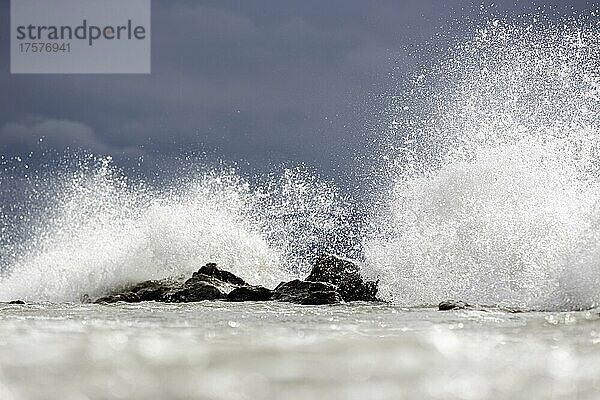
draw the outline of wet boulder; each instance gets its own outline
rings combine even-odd
[[[177,283],[177,281],[170,279],[166,279],[162,280],[153,280],[145,281],[122,290],[100,298],[95,301],[95,303],[114,303],[119,301],[132,303],[144,301],[164,301],[164,297]]]
[[[148,301],[167,302],[193,302],[207,300],[225,299],[228,293],[237,288],[246,284],[242,279],[227,271],[219,269],[213,262],[202,267],[187,280],[177,279],[148,280],[95,300],[95,303],[134,302]]]
[[[306,305],[315,305],[336,304],[344,302],[343,298],[335,291],[320,291],[316,292],[312,292],[302,299],[299,304]]]
[[[179,283],[178,281],[171,279],[166,279],[162,280],[155,280],[143,282],[135,286],[131,291],[137,295],[141,301],[163,301],[164,297],[171,289],[171,288]]]
[[[280,301],[308,305],[331,304],[341,303],[343,299],[339,294],[335,285],[323,282],[315,282],[296,280],[282,283],[275,288],[274,293],[270,299]]]
[[[209,263],[201,267],[196,273],[195,271],[190,279],[201,279],[206,280],[206,277],[209,277],[221,282],[229,284],[233,286],[244,286],[248,284],[245,281],[232,273],[228,271],[219,269],[216,263]]]
[[[192,274],[192,277],[185,281],[182,288],[190,293],[196,290],[201,292],[197,295],[201,297],[204,293],[212,293],[216,294],[216,292],[208,289],[207,285],[212,286],[220,291],[222,296],[211,298],[206,298],[206,300],[212,300],[221,298],[225,298],[226,295],[236,288],[247,285],[245,281],[233,274],[227,271],[219,269],[214,263],[209,263],[204,266]],[[200,301],[198,300],[189,300],[192,301]]]
[[[94,301],[94,303],[99,304],[114,303],[121,302],[136,303],[141,301],[139,297],[135,293],[131,292],[125,292],[121,293],[113,294],[107,296],[101,297]]]
[[[313,282],[322,282],[332,284],[337,287],[337,291],[345,301],[377,301],[378,281],[366,281],[360,274],[360,267],[354,261],[331,254],[327,254],[318,258],[310,274],[305,280]]]
[[[175,303],[188,302],[195,302],[207,300],[213,300],[224,299],[226,295],[225,292],[221,291],[218,286],[208,282],[200,280],[187,280],[182,287],[179,287],[171,291],[165,296],[163,301]]]
[[[215,263],[208,263],[192,274],[191,278],[185,281],[180,287],[176,287],[166,294],[164,301],[169,302],[194,302],[208,300],[216,300],[225,299],[230,292],[239,287],[247,285],[245,281],[232,273],[224,270],[219,269]]]
[[[270,300],[274,292],[271,290],[261,286],[242,286],[232,290],[227,296],[226,300],[235,302],[250,301],[265,301]]]
[[[475,308],[471,305],[463,301],[457,300],[446,300],[441,302],[440,302],[438,307],[439,311],[461,310],[464,309],[471,309]]]

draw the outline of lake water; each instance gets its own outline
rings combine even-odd
[[[600,396],[600,316],[597,310],[581,312],[508,313],[496,310],[440,312],[434,309],[361,304],[330,306],[302,306],[280,303],[247,303],[204,302],[185,304],[163,304],[151,303],[104,305],[56,304],[0,305],[0,398],[4,400],[39,399],[430,399],[596,399]]]

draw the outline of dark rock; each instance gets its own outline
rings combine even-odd
[[[170,279],[166,279],[162,280],[156,280],[146,281],[139,284],[133,287],[131,291],[139,297],[140,301],[163,301],[165,297],[174,286],[180,283],[178,281]]]
[[[209,263],[204,266],[198,271],[193,274],[191,279],[203,275],[211,277],[219,281],[231,284],[237,286],[243,286],[247,285],[245,281],[232,273],[224,270],[219,269],[215,263]]]
[[[333,304],[341,302],[343,299],[336,291],[338,287],[329,283],[294,280],[289,282],[283,283],[277,286],[271,299],[280,301],[291,302],[301,304]]]
[[[517,314],[518,313],[522,313],[526,312],[526,310],[514,307],[500,306],[498,306],[497,309],[504,312],[509,313]]]
[[[148,280],[97,299],[94,303],[135,302],[147,301],[170,302],[191,302],[224,299],[231,301],[259,301],[276,300],[310,305],[339,303],[345,301],[376,301],[377,282],[367,282],[360,276],[358,265],[351,261],[332,255],[325,255],[318,260],[310,275],[305,281],[295,280],[281,284],[273,291],[260,286],[250,286],[242,279],[230,272],[219,269],[215,263],[207,264],[194,273],[188,280],[178,279]]]
[[[178,281],[171,279],[165,279],[163,280],[153,280],[145,281],[125,289],[117,293],[113,293],[107,296],[97,299],[94,303],[113,303],[121,301],[126,302],[157,301],[164,301],[164,297],[173,287],[179,283]]]
[[[20,300],[12,300],[14,301],[9,301],[8,304],[23,305],[27,304],[24,301]]]
[[[377,301],[376,295],[378,290],[378,282],[374,281],[365,281],[360,274],[360,268],[356,263],[350,260],[342,258],[332,254],[327,254],[320,257],[316,262],[310,274],[305,280],[315,282],[323,282],[332,284],[337,286],[337,291],[345,301]]]
[[[125,293],[114,294],[102,297],[93,302],[97,304],[107,303],[126,302],[133,303],[141,301],[139,297],[135,293],[131,292],[123,292]]]
[[[239,302],[244,301],[265,301],[270,300],[274,292],[272,290],[265,288],[261,286],[242,286],[232,290],[227,296],[226,299],[229,301]]]
[[[217,298],[223,298],[233,290],[241,286],[247,286],[246,282],[230,272],[218,269],[214,263],[209,263],[193,274],[191,278],[184,282],[184,288],[193,291],[196,286],[203,293],[207,293],[204,285],[199,282],[202,282],[213,286],[221,292],[222,296]],[[199,301],[197,300],[189,300],[192,301]]]
[[[343,302],[343,298],[337,292],[333,291],[321,291],[317,292],[312,292],[310,293],[300,301],[300,304],[305,305],[314,305],[337,304]]]
[[[164,301],[169,302],[194,302],[206,300],[210,300],[225,299],[225,293],[221,291],[218,287],[208,282],[200,280],[190,280],[186,281],[183,287],[175,289],[165,296]]]
[[[442,301],[439,305],[439,311],[457,310],[466,309],[471,309],[474,307],[473,306],[463,301],[451,300],[445,300],[447,301]]]
[[[183,282],[183,279],[169,279],[145,281],[125,289],[96,300],[95,303],[112,303],[120,301],[129,302],[154,301],[161,302],[194,302],[198,301],[224,299],[229,292],[241,286],[246,284],[242,279],[227,271],[221,270],[213,263],[209,263],[193,274],[192,277]]]

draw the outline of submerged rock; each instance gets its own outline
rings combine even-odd
[[[343,300],[337,291],[337,287],[331,283],[294,280],[293,281],[282,283],[277,286],[271,299],[274,300],[308,305],[329,304],[341,303]]]
[[[261,286],[242,286],[232,290],[227,296],[226,300],[235,302],[250,301],[265,301],[270,300],[274,292],[271,290]]]
[[[517,308],[500,305],[481,305],[477,304],[473,305],[463,301],[451,300],[447,300],[440,303],[438,307],[440,311],[459,310],[467,310],[487,312],[492,311],[497,311],[509,313],[521,313],[527,311],[538,311],[536,310],[525,310]]]
[[[441,302],[438,307],[440,312],[441,311],[457,310],[464,309],[471,309],[475,308],[471,305],[463,301],[451,300],[447,300]]]
[[[318,258],[310,274],[305,280],[315,282],[323,282],[332,284],[336,286],[336,290],[345,301],[377,301],[376,295],[378,290],[378,281],[365,281],[360,274],[360,267],[353,261],[331,254],[327,254]]]

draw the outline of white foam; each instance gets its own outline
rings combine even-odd
[[[383,296],[388,299],[405,305],[436,304],[447,297],[485,304],[501,304],[531,308],[566,308],[589,307],[600,301],[600,250],[597,202],[600,198],[600,181],[598,173],[600,142],[600,99],[598,71],[600,40],[597,27],[579,21],[564,25],[508,25],[496,21],[480,29],[472,39],[453,48],[425,78],[418,79],[410,93],[415,99],[403,95],[390,107],[395,124],[390,134],[403,137],[389,174],[390,186],[388,208],[375,214],[372,225],[373,234],[365,240],[365,254],[370,274],[381,276]]]
[[[41,223],[45,224],[31,240],[27,251],[17,255],[8,275],[0,283],[0,299],[14,299],[60,301],[77,301],[84,293],[94,297],[125,283],[170,276],[189,275],[207,262],[214,262],[254,284],[273,286],[283,280],[307,271],[307,262],[292,251],[299,246],[308,246],[337,227],[340,215],[335,213],[339,197],[323,183],[306,188],[310,179],[289,170],[269,184],[279,188],[266,196],[262,190],[252,190],[247,183],[232,172],[201,173],[190,182],[169,192],[156,193],[139,184],[132,185],[106,162],[100,168],[55,178],[63,185],[68,180],[56,206]],[[282,218],[293,214],[296,222],[312,228],[299,232]]]

